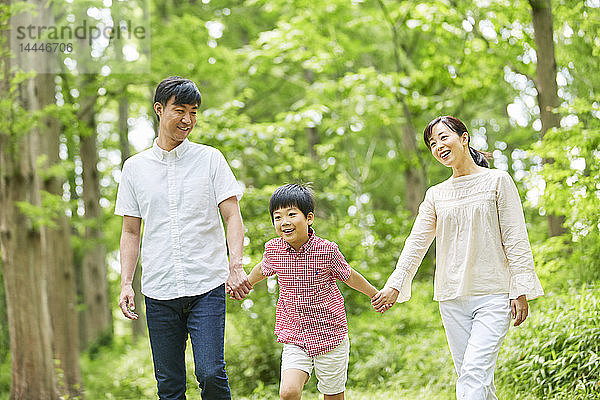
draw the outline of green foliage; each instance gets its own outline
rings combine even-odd
[[[6,357],[8,358],[1,363],[0,364],[0,400],[9,400],[11,377],[11,364],[10,357]]]
[[[227,369],[233,393],[243,394],[253,392],[263,386],[277,385],[279,380],[281,345],[276,343],[274,332],[276,294],[274,290],[274,279],[268,281],[270,290],[266,290],[266,281],[257,285],[251,294],[242,304],[242,312],[227,314],[226,351]],[[236,300],[229,300],[230,306],[238,306]]]
[[[544,178],[545,190],[540,203],[542,212],[559,213],[566,216],[566,225],[571,229],[567,238],[552,238],[538,246],[536,253],[540,260],[540,271],[556,274],[559,270],[564,270],[558,276],[590,283],[600,279],[600,249],[598,245],[600,237],[600,188],[598,184],[600,178],[600,121],[589,122],[589,128],[582,123],[569,128],[555,129],[547,132],[543,140],[535,146],[536,152],[542,157],[553,160],[549,163],[545,163],[539,173]],[[560,257],[550,257],[551,253]]]
[[[337,243],[351,265],[379,288],[391,273],[414,219],[406,205],[407,193],[414,189],[406,184],[406,172],[420,171],[429,186],[448,178],[449,170],[437,164],[422,144],[421,129],[437,114],[455,114],[465,121],[478,148],[495,152],[494,165],[512,172],[524,197],[542,178],[546,186],[538,204],[525,210],[538,273],[546,290],[565,290],[570,286],[600,281],[600,202],[598,182],[600,178],[600,77],[597,73],[600,27],[597,7],[577,0],[553,0],[556,54],[564,127],[548,132],[542,141],[533,124],[540,117],[535,105],[535,49],[529,3],[523,0],[486,2],[448,1],[412,2],[331,0],[326,2],[244,0],[237,2],[214,0],[206,2],[151,2],[152,51],[151,74],[56,77],[58,103],[33,116],[17,105],[18,85],[32,76],[17,72],[12,79],[10,92],[0,99],[0,132],[12,133],[3,151],[19,156],[15,141],[48,115],[59,118],[68,159],[48,170],[39,164],[40,176],[68,178],[70,201],[44,193],[42,208],[23,203],[20,208],[41,225],[49,225],[57,214],[70,211],[75,259],[81,259],[90,244],[83,239],[85,229],[100,225],[108,253],[118,250],[121,219],[112,215],[120,162],[117,111],[119,99],[128,100],[128,117],[153,120],[151,95],[156,84],[166,76],[178,74],[198,82],[204,101],[191,140],[220,148],[246,189],[241,205],[246,230],[245,263],[248,268],[261,259],[264,243],[275,235],[268,213],[268,199],[276,186],[296,180],[313,182],[317,198],[315,229],[319,235]],[[383,315],[374,314],[365,296],[340,283],[349,319],[352,345],[348,397],[359,399],[417,398],[422,399],[452,399],[454,374],[431,290],[432,261],[427,256],[414,283],[414,298]],[[547,350],[554,349],[557,361],[576,346],[565,335],[594,334],[575,312],[583,309],[567,297],[548,296],[532,304],[532,310],[551,316],[568,309],[570,319],[583,325],[559,324],[536,316],[509,335],[499,371],[501,398],[533,398],[530,389],[537,378],[551,382],[542,396],[566,396],[570,381],[573,395],[586,393],[590,383],[567,368],[564,375],[550,377]],[[235,398],[261,399],[276,398],[281,347],[275,343],[273,328],[277,293],[274,279],[258,286],[244,303],[228,301],[227,358]],[[133,344],[119,336],[114,341],[85,354],[82,361],[87,398],[153,398],[155,385],[147,342]],[[83,220],[78,135],[88,135],[97,132],[103,215],[96,221]],[[560,212],[566,215],[569,236],[547,239],[545,213]],[[80,119],[82,97],[94,96],[95,121],[92,127]],[[507,106],[520,99],[526,123],[507,116]],[[0,393],[8,392],[9,368],[7,360],[0,374]],[[6,28],[6,15],[27,5],[19,2],[9,8],[2,4],[2,29]],[[511,354],[525,354],[515,343],[523,338],[534,347],[518,361]],[[111,270],[111,299],[117,299],[119,276]],[[407,150],[405,131],[413,132],[417,150]],[[211,36],[208,24],[223,24],[222,37]],[[306,399],[315,399],[314,378],[307,387]],[[0,331],[0,362],[3,342],[8,352],[8,337]],[[513,382],[512,366],[526,373]],[[188,375],[189,387],[196,387],[191,371]],[[197,391],[190,390],[190,398],[199,398]],[[590,356],[584,350],[574,358]],[[535,350],[545,357],[541,365]],[[540,166],[543,158],[555,161]]]
[[[527,321],[524,329],[514,329],[503,347],[500,358],[501,362],[497,373],[500,385],[504,386],[506,391],[512,390],[516,393],[531,392],[539,398],[566,399],[596,399],[600,389],[600,289],[596,286],[578,289],[572,287],[568,293],[560,295],[550,293],[545,299],[532,303],[534,308],[540,307],[544,312],[537,312]]]
[[[9,357],[10,352],[10,348],[8,326],[8,319],[6,301],[5,288],[3,278],[2,262],[0,260],[0,365],[4,363]],[[0,393],[4,392],[2,391],[2,383],[0,383]]]
[[[11,361],[9,345],[8,341],[9,337],[7,332],[0,331],[1,336],[0,337],[2,341],[0,349],[1,353],[0,354],[1,357],[0,362],[0,399],[4,400],[4,396],[8,399],[8,394],[10,393],[11,373]],[[6,326],[7,331],[7,324],[2,326]]]
[[[19,202],[17,203],[19,210],[31,220],[34,227],[38,228],[44,226],[52,228],[56,228],[56,218],[65,214],[66,210],[70,207],[70,203],[63,200],[63,195],[55,195],[41,189],[41,204],[39,207],[28,202]]]
[[[141,341],[136,345],[131,343],[130,339],[120,338],[114,341],[112,347],[107,347],[101,352],[92,357],[85,353],[81,358],[81,368],[83,372],[83,382],[86,399],[93,400],[116,399],[132,399],[152,398],[156,394],[154,375],[148,342]]]
[[[413,283],[413,296],[409,302],[395,305],[391,310],[383,314],[378,314],[373,311],[350,317],[349,322],[351,345],[351,358],[349,370],[349,387],[377,390],[383,388],[393,389],[398,388],[415,391],[426,387],[434,393],[443,394],[442,398],[448,398],[453,389],[454,372],[438,310],[437,303],[432,300],[432,282]]]

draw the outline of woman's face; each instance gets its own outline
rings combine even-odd
[[[431,136],[429,140],[430,145],[430,149],[434,157],[442,164],[448,167],[457,166],[461,164],[465,161],[465,156],[470,156],[468,148],[468,133],[464,132],[461,136],[449,128],[442,122],[439,122],[433,127]]]

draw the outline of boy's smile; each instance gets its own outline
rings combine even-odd
[[[312,224],[314,216],[312,212],[305,216],[300,209],[294,206],[278,209],[273,212],[273,221],[277,234],[281,237],[297,251],[309,240],[308,230],[309,226]]]

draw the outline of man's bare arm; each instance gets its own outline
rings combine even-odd
[[[225,222],[227,233],[227,242],[229,253],[229,268],[230,272],[226,284],[227,290],[235,299],[240,300],[244,298],[251,290],[251,286],[248,281],[247,276],[243,268],[242,259],[243,250],[244,230],[237,197],[233,196],[219,203],[219,208]]]
[[[130,319],[137,319],[138,315],[133,312],[135,308],[134,297],[134,292],[132,287],[132,283],[139,255],[139,251],[141,234],[141,217],[123,216],[123,221],[122,232],[120,242],[121,281],[121,291],[119,301],[119,305],[124,316]]]

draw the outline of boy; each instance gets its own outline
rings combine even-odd
[[[318,390],[323,393],[325,400],[344,399],[349,352],[348,331],[343,298],[335,282],[336,278],[371,298],[378,292],[364,277],[349,266],[336,244],[316,236],[311,226],[314,219],[314,199],[312,190],[305,185],[289,184],[278,188],[270,199],[269,210],[278,237],[266,243],[263,258],[253,269],[248,278],[250,284],[254,285],[269,276],[277,274],[280,292],[276,310],[275,332],[279,342],[284,343],[281,371],[280,398],[285,400],[300,399],[304,384],[308,381],[313,367],[318,381]]]

